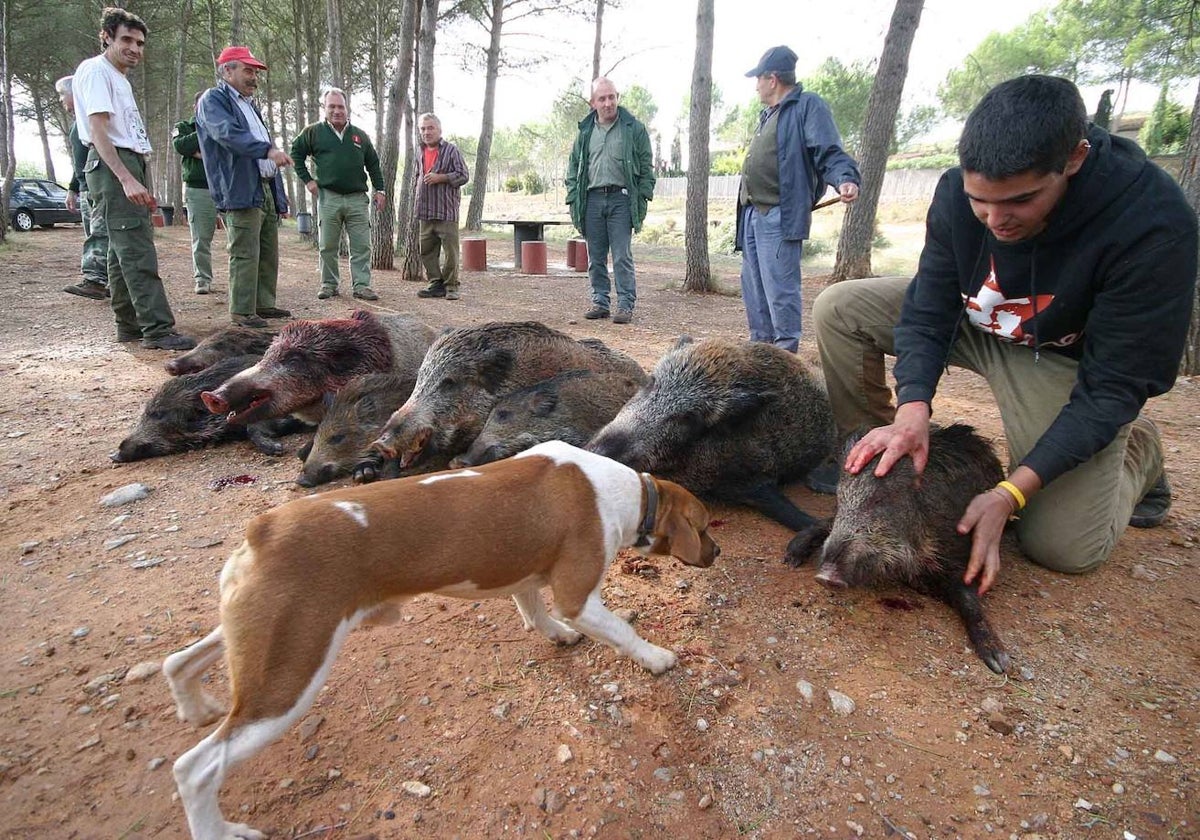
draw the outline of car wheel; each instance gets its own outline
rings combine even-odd
[[[20,209],[13,214],[13,224],[16,229],[23,232],[27,232],[33,229],[35,225],[34,218],[28,210]]]

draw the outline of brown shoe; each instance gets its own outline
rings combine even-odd
[[[445,299],[448,300],[459,300],[460,296],[459,292],[457,288],[446,288]]]
[[[582,316],[586,319],[591,320],[606,319],[610,317],[610,310],[600,305],[594,305]]]
[[[285,309],[274,307],[267,307],[256,310],[257,316],[264,319],[284,319],[293,317],[291,311]]]
[[[446,287],[440,280],[429,284],[426,288],[417,291],[417,296],[421,298],[442,298],[446,297]]]
[[[76,284],[65,287],[61,290],[70,294],[96,300],[103,300],[108,297],[108,289],[102,284],[91,280],[85,279]]]
[[[180,350],[190,350],[196,346],[196,342],[189,337],[172,332],[155,338],[142,338],[141,347],[149,349]]]
[[[325,300],[339,295],[338,289],[330,287],[322,287],[317,296],[319,300]]]
[[[632,319],[632,309],[618,308],[612,316],[612,322],[615,324],[629,324]]]
[[[254,314],[233,314],[231,317],[231,322],[236,325],[241,326],[257,328],[264,328],[268,326],[267,322],[262,318]]]
[[[371,301],[375,301],[379,300],[379,297],[375,291],[369,287],[353,290],[353,297],[357,299]]]

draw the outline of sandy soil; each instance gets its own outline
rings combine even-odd
[[[1146,838],[1199,836],[1200,630],[1199,380],[1183,380],[1148,410],[1162,429],[1177,502],[1164,528],[1126,534],[1109,564],[1084,578],[1061,577],[1011,556],[986,607],[1015,659],[1014,675],[998,678],[976,659],[955,616],[939,604],[906,592],[832,594],[779,561],[790,534],[748,510],[714,508],[723,555],[709,571],[623,554],[607,577],[609,606],[635,610],[642,635],[681,654],[681,667],[657,679],[590,640],[564,649],[524,632],[511,602],[421,598],[407,608],[401,625],[353,633],[308,721],[231,774],[222,801],[226,814],[283,837],[857,837]],[[169,764],[202,736],[177,720],[162,676],[139,679],[142,668],[204,635],[216,623],[216,577],[249,516],[297,497],[295,458],[263,456],[244,443],[116,467],[107,458],[160,382],[167,353],[117,344],[107,305],[60,293],[77,275],[79,232],[63,228],[17,236],[0,257],[0,289],[8,311],[0,326],[0,557],[0,835],[13,838],[145,838],[186,836]],[[499,266],[512,246],[497,232],[489,272],[465,275],[461,302],[423,301],[394,272],[376,275],[381,310],[412,312],[437,325],[535,319],[579,337],[598,336],[650,366],[680,333],[741,338],[745,327],[738,298],[681,294],[680,252],[638,250],[640,303],[632,326],[586,322],[585,278],[556,265],[548,277],[521,276]],[[202,335],[226,323],[223,270],[214,296],[192,296],[186,229],[163,230],[159,253],[181,330]],[[315,254],[287,233],[279,304],[306,318],[344,314],[350,300],[316,301]],[[997,439],[1000,427],[979,379],[954,371],[938,396],[940,418],[966,418]],[[99,506],[101,496],[134,481],[153,489],[147,498],[117,510]],[[788,491],[801,506],[824,514],[832,503],[798,486]],[[849,695],[857,709],[845,717],[831,709],[830,689]],[[404,792],[407,780],[429,786],[424,799]],[[226,697],[226,673],[216,668],[213,691]],[[215,489],[238,475],[255,481]],[[809,301],[823,280],[807,281]]]

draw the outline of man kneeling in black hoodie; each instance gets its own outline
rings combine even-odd
[[[855,474],[882,452],[874,473],[884,475],[900,459],[910,455],[918,472],[927,461],[931,406],[941,374],[951,364],[983,375],[999,405],[1013,470],[1004,482],[966,503],[959,533],[972,533],[973,547],[966,579],[986,591],[998,577],[1000,535],[1010,515],[1019,514],[1016,530],[1026,555],[1045,567],[1064,572],[1084,572],[1106,561],[1125,526],[1152,527],[1161,523],[1171,505],[1158,431],[1140,412],[1147,399],[1171,390],[1185,345],[1197,277],[1197,218],[1176,182],[1131,142],[1090,124],[1078,89],[1065,79],[1031,74],[1005,82],[989,91],[969,116],[958,144],[960,166],[943,174],[928,212],[926,240],[915,278],[876,278],[835,283],[814,303],[813,320],[835,417],[841,433],[874,426],[851,450],[843,466]],[[897,408],[891,407],[883,354],[895,354]]]

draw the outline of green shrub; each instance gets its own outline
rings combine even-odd
[[[935,169],[942,170],[952,168],[960,164],[956,153],[934,153],[928,155],[895,159],[889,159],[886,166],[888,170],[923,169]]]
[[[504,181],[503,186],[505,192],[514,193],[519,192],[522,186],[521,177],[514,175],[510,175]]]
[[[531,171],[525,173],[522,180],[524,191],[528,194],[533,195],[545,193],[546,189],[544,181],[540,175]]]

